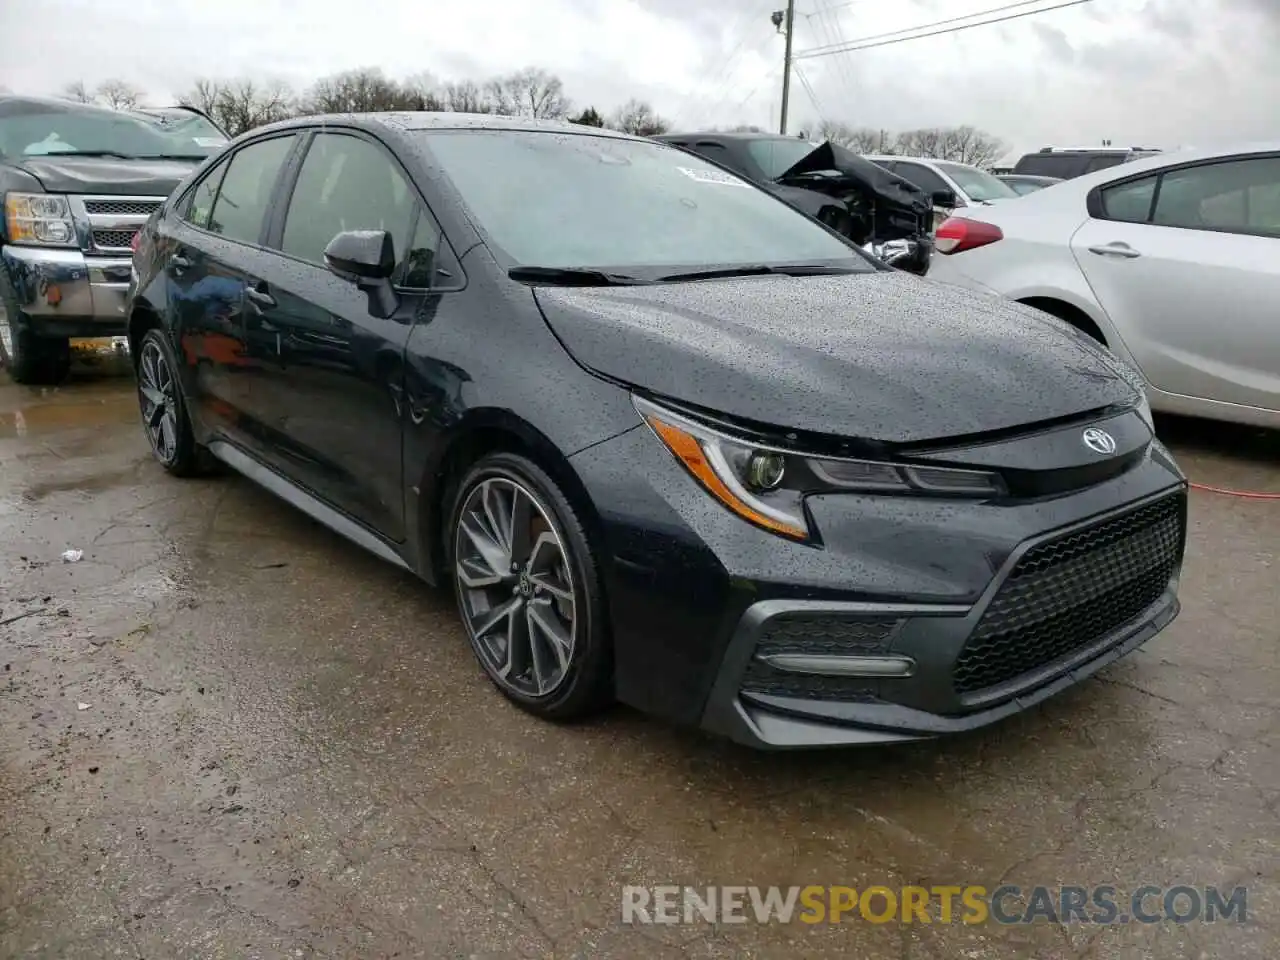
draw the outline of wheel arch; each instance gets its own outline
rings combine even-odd
[[[1032,295],[1018,298],[1017,302],[1040,310],[1067,322],[1096,340],[1104,346],[1111,347],[1108,339],[1100,324],[1081,307],[1058,297],[1046,295]]]
[[[444,535],[448,512],[457,488],[472,465],[491,453],[506,452],[524,456],[544,470],[559,487],[575,510],[602,571],[609,565],[604,547],[603,526],[584,485],[566,456],[552,440],[527,421],[508,411],[492,409],[476,409],[469,412],[442,440],[437,453],[429,459],[417,488],[419,510],[418,525],[422,574],[432,584],[442,584],[450,579]]]

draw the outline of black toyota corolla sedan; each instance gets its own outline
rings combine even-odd
[[[501,693],[540,717],[571,720],[616,700],[755,745],[776,747],[897,741],[969,730],[1027,708],[1133,650],[1174,619],[1185,535],[1185,479],[1154,435],[1140,380],[1102,348],[1049,315],[886,269],[818,222],[721,168],[666,145],[591,128],[501,118],[427,114],[304,118],[242,135],[180,187],[141,231],[127,311],[143,424],[159,462],[177,476],[223,462],[370,551],[452,591],[476,657]]]

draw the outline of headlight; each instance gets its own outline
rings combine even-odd
[[[17,244],[59,246],[77,246],[76,234],[66,198],[60,195],[48,194],[29,194],[12,192],[5,195],[5,211],[6,235],[9,243]]]
[[[853,492],[950,497],[995,497],[1006,492],[1000,476],[989,472],[880,461],[824,458],[762,445],[745,438],[737,438],[640,397],[633,397],[638,412],[672,454],[714,498],[742,518],[769,531],[798,540],[810,539],[811,533],[802,501],[806,495],[816,493]]]

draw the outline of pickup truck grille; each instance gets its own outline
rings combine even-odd
[[[86,213],[91,216],[95,214],[116,215],[134,215],[147,217],[159,206],[162,201],[155,199],[118,199],[89,197],[84,200]]]
[[[163,197],[95,195],[70,196],[73,217],[88,228],[86,253],[125,256],[131,255],[131,246],[135,235],[150,216],[164,201]]]

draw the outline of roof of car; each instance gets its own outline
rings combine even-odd
[[[635,140],[648,139],[633,136],[622,132],[559,120],[535,119],[513,116],[486,114],[421,111],[417,112],[381,112],[307,115],[291,118],[270,125],[270,129],[332,125],[351,126],[369,128],[384,127],[402,131],[440,129],[461,129],[559,132]]]
[[[113,113],[112,109],[100,105],[59,98],[0,94],[0,116],[29,114],[52,111],[58,112],[89,111],[101,113]]]
[[[802,138],[757,131],[695,131],[691,132],[664,133],[656,136],[652,139],[664,140],[700,138],[707,139],[742,139],[759,140],[763,139],[784,140],[798,140]]]

